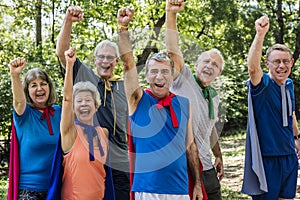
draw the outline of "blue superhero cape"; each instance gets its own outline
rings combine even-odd
[[[262,158],[259,141],[258,136],[254,115],[251,93],[251,88],[250,81],[247,81],[246,84],[248,87],[248,121],[247,125],[246,144],[245,156],[244,169],[244,176],[242,188],[241,192],[245,194],[252,195],[259,195],[268,192],[267,182],[266,180],[264,168]]]

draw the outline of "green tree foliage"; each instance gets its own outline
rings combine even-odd
[[[62,78],[62,71],[55,53],[55,45],[57,36],[60,30],[67,7],[71,5],[77,5],[84,9],[84,21],[74,24],[71,39],[72,46],[76,46],[78,50],[78,57],[90,66],[94,66],[93,61],[94,48],[99,42],[105,39],[116,40],[118,29],[116,19],[118,9],[124,6],[134,8],[135,12],[134,20],[130,27],[135,55],[139,70],[143,70],[143,64],[150,53],[164,49],[165,0],[117,0],[113,1],[105,0],[37,0],[33,1],[25,0],[0,0],[0,34],[1,38],[0,49],[0,99],[0,130],[2,135],[9,134],[12,109],[12,98],[8,65],[9,61],[15,57],[22,56],[26,58],[28,63],[27,69],[34,67],[40,67],[46,70],[54,80],[61,98]],[[286,44],[294,51],[295,66],[299,64],[300,34],[300,20],[299,2],[292,0],[260,1],[239,0],[187,0],[185,10],[179,14],[178,21],[180,36],[180,46],[185,57],[186,64],[193,70],[198,56],[202,51],[212,48],[218,48],[224,56],[226,63],[221,77],[215,84],[222,99],[220,121],[225,124],[225,129],[245,127],[247,116],[247,89],[244,83],[248,78],[247,65],[247,54],[255,33],[254,23],[256,19],[265,14],[270,17],[271,26],[265,42],[265,48],[276,42]],[[300,100],[299,93],[299,69],[294,68],[292,75],[295,85],[296,102],[297,108]],[[41,2],[41,41],[37,44],[37,9]],[[115,71],[122,76],[122,69],[121,64]]]

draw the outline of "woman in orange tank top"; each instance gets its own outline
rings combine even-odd
[[[65,52],[66,61],[66,69],[64,87],[64,94],[62,108],[62,118],[60,127],[61,131],[61,144],[64,155],[63,163],[64,171],[62,182],[61,198],[65,200],[87,200],[85,199],[101,200],[104,198],[106,173],[105,172],[104,165],[106,161],[108,145],[108,130],[94,123],[94,115],[101,103],[98,91],[95,85],[90,82],[78,82],[73,86],[73,80],[72,76],[73,72],[73,65],[76,59],[76,48],[71,48]]]

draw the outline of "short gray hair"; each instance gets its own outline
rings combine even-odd
[[[154,53],[148,57],[145,64],[146,68],[146,70],[145,74],[149,73],[148,72],[148,66],[150,61],[153,60],[160,62],[169,62],[171,67],[171,73],[173,76],[174,70],[174,62],[171,58],[167,53],[168,52],[166,52],[160,51],[162,52]]]
[[[101,102],[100,95],[96,86],[89,81],[79,81],[81,82],[77,82],[73,87],[73,98],[80,92],[87,91],[91,92],[92,96],[94,100],[96,109],[98,109],[101,104]]]
[[[225,63],[224,58],[221,53],[218,49],[212,48],[212,49],[205,51],[200,54],[198,58],[197,63],[201,60],[203,55],[206,53],[214,53],[218,55],[221,59],[222,62],[221,67],[220,65],[222,71],[223,71]]]
[[[118,57],[120,56],[118,45],[114,42],[107,40],[105,40],[101,42],[96,46],[94,53],[94,56],[96,56],[99,49],[105,48],[106,47],[110,47],[114,49],[115,51],[115,56]]]

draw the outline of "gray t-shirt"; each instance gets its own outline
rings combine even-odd
[[[209,150],[216,144],[210,144],[210,136],[218,115],[218,108],[220,99],[218,95],[213,98],[214,109],[215,119],[210,119],[209,116],[208,100],[205,99],[203,95],[202,88],[198,84],[194,78],[189,68],[185,65],[184,65],[178,77],[174,81],[174,82],[170,89],[174,94],[180,95],[186,97],[190,100],[192,107],[192,123],[195,139],[198,149],[200,158],[203,165],[203,170],[208,170],[213,167],[211,151]]]

